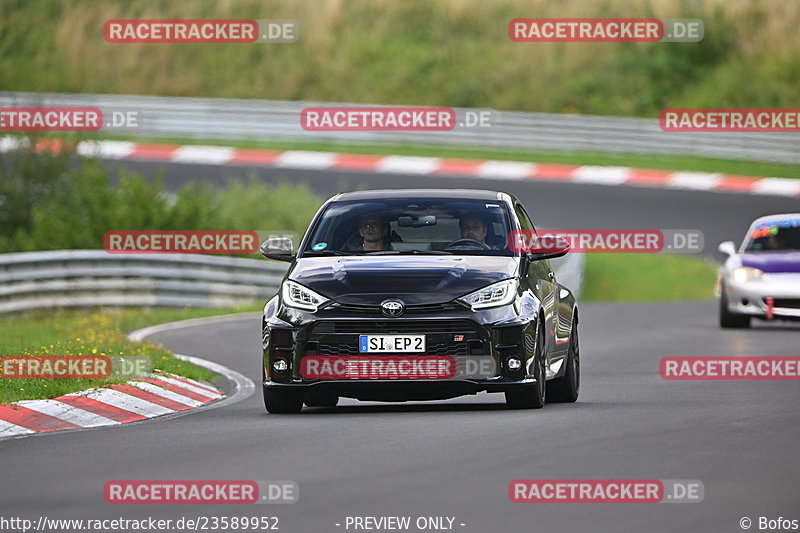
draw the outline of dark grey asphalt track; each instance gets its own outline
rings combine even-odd
[[[346,401],[336,409],[308,409],[300,416],[266,415],[258,394],[232,406],[200,412],[168,421],[0,442],[0,455],[3,459],[0,498],[3,516],[80,518],[278,515],[282,532],[342,531],[346,515],[455,516],[458,532],[737,531],[741,516],[799,517],[800,467],[796,458],[800,429],[800,389],[797,382],[665,382],[658,375],[658,362],[664,355],[798,355],[796,327],[759,327],[751,331],[722,331],[715,326],[713,302],[672,304],[588,304],[583,307],[581,332],[584,378],[579,404],[551,405],[540,411],[506,411],[500,395],[480,395],[433,403],[383,404]],[[216,479],[297,480],[300,486],[300,502],[290,506],[112,506],[102,502],[102,483],[115,479]],[[620,478],[699,479],[705,484],[705,501],[692,504],[512,504],[507,499],[507,484],[516,478]],[[175,350],[213,360],[252,377],[258,376],[259,321],[251,319],[175,330],[154,337]]]
[[[748,515],[758,528],[758,516],[800,518],[800,467],[796,458],[800,437],[799,382],[665,382],[658,376],[658,361],[666,355],[800,355],[798,326],[759,326],[750,331],[723,331],[717,328],[714,302],[666,304],[587,304],[582,307],[581,338],[584,377],[580,402],[574,405],[550,405],[540,411],[507,411],[500,395],[480,395],[433,403],[381,404],[346,401],[337,409],[308,409],[300,416],[266,415],[259,394],[237,404],[160,422],[0,442],[0,515],[5,516],[83,518],[271,515],[280,517],[280,532],[341,532],[347,515],[455,516],[456,532],[740,531],[739,519]],[[536,182],[491,181],[267,169],[253,170],[263,181],[306,181],[321,197],[352,188],[442,186],[504,189],[519,195],[541,224],[574,228],[697,228],[705,231],[709,250],[721,239],[741,237],[750,219],[763,213],[798,210],[798,200],[730,194]],[[300,484],[300,503],[290,506],[114,506],[103,503],[102,484],[112,479],[216,479],[295,480]],[[694,504],[511,504],[507,496],[508,482],[520,478],[617,478],[700,479],[705,485],[705,501]],[[256,379],[259,374],[259,320],[250,319],[182,329],[154,337],[177,351],[216,361]],[[136,162],[128,166],[150,176],[160,166],[171,189],[193,178],[218,182],[246,174],[246,169]]]

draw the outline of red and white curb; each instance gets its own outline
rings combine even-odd
[[[243,149],[220,146],[182,145],[141,143],[117,141],[83,141],[77,147],[79,154],[110,159],[138,160],[213,165],[252,165],[294,169],[364,171],[388,174],[407,174],[499,180],[539,180],[617,186],[622,185],[661,188],[743,193],[761,195],[800,196],[800,179],[743,176],[717,173],[674,171],[611,166],[570,165],[491,160],[403,156],[393,155],[388,156],[308,151],[283,151],[260,149]],[[0,152],[18,148],[22,141],[16,137],[0,137]],[[43,140],[36,148],[42,150],[56,149],[59,144],[57,140]]]
[[[255,390],[255,384],[247,377],[220,364],[197,357],[174,353],[174,357],[207,369],[226,378],[231,384],[231,390],[226,394],[210,384],[167,373],[156,373],[121,384],[108,387],[91,389],[46,400],[29,400],[0,405],[0,440],[25,437],[67,430],[89,429],[142,421],[152,419],[165,419],[185,414],[199,408],[208,409],[217,408],[239,402],[249,397]],[[182,328],[240,319],[259,313],[239,313],[239,314],[184,320],[139,329],[129,334],[128,338],[133,341],[140,341],[153,334]]]
[[[117,385],[74,393],[47,400],[30,400],[0,405],[0,438],[73,429],[93,428],[139,421],[198,407],[223,397],[223,393],[211,385],[176,375],[158,373]]]

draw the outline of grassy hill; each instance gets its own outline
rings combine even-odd
[[[709,0],[702,2],[663,0],[493,0],[271,0],[214,1],[198,0],[6,0],[0,3],[0,90],[142,94],[488,107],[511,110],[648,116],[656,116],[662,107],[796,107],[800,76],[800,3],[796,0],[745,1]],[[705,21],[705,39],[700,43],[514,43],[506,35],[507,22],[516,17],[697,17]],[[301,38],[293,44],[114,44],[103,41],[103,21],[114,18],[224,18],[297,19]]]

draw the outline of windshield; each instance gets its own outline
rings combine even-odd
[[[800,219],[784,219],[782,220],[776,220],[760,223],[750,230],[745,250],[746,252],[763,251],[800,250]]]
[[[460,199],[422,199],[405,198],[397,199],[339,202],[330,204],[315,226],[301,254],[305,256],[324,255],[354,255],[369,254],[378,255],[423,254],[501,255],[510,256],[514,254],[507,248],[508,236],[511,229],[507,209],[503,203],[495,201]]]

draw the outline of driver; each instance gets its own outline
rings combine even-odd
[[[782,236],[777,233],[773,233],[768,236],[763,246],[763,250],[783,250],[785,247],[783,241]]]
[[[388,250],[390,247],[390,234],[389,225],[386,219],[379,215],[375,214],[369,214],[361,217],[359,221],[359,234],[363,239],[362,251],[377,251]]]
[[[476,214],[468,214],[461,218],[459,223],[461,231],[462,238],[475,240],[484,243],[487,233],[487,228],[482,218]]]

